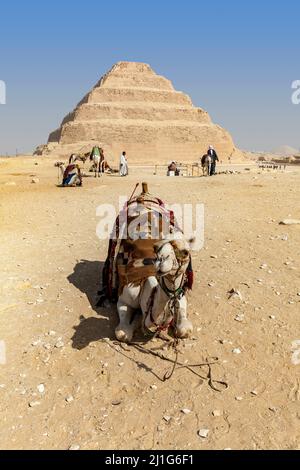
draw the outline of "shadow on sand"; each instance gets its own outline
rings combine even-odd
[[[80,324],[74,327],[75,332],[72,338],[72,348],[80,350],[85,348],[91,343],[106,338],[115,339],[114,330],[118,322],[117,312],[115,306],[103,307],[97,307],[97,293],[101,287],[101,276],[104,263],[97,261],[80,260],[76,265],[72,274],[68,275],[68,281],[84,294],[86,295],[92,308],[102,318],[97,318],[93,317],[87,318],[80,316]]]

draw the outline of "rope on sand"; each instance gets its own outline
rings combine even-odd
[[[213,379],[212,368],[213,365],[219,364],[219,358],[215,357],[210,358],[208,357],[205,362],[194,364],[184,364],[178,361],[179,350],[177,349],[178,341],[176,340],[169,345],[174,348],[175,354],[175,359],[170,359],[163,354],[144,347],[139,343],[132,342],[127,345],[134,347],[136,350],[145,354],[160,358],[162,360],[173,364],[170,372],[166,372],[162,378],[156,375],[163,383],[171,379],[174,374],[176,369],[186,369],[201,379],[201,384],[206,381],[211,389],[216,392],[220,393],[228,389],[229,385],[224,381],[220,381]],[[125,352],[131,352],[131,349],[127,349],[122,343],[117,342],[113,342],[110,346],[116,351],[122,354],[129,359],[136,363],[139,362],[134,359],[126,355],[114,346],[118,346]],[[204,367],[208,367],[208,372],[205,377],[193,369],[198,368],[202,369]],[[146,368],[154,373],[150,367]]]

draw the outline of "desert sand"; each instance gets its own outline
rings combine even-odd
[[[127,179],[107,175],[100,179],[86,177],[82,188],[58,188],[53,158],[19,158],[0,160],[0,242],[1,250],[0,293],[0,342],[6,346],[6,364],[0,364],[0,449],[13,449],[300,449],[300,381],[299,376],[300,346],[300,226],[283,226],[278,223],[285,218],[299,219],[299,169],[290,167],[285,171],[259,171],[254,165],[237,167],[242,174],[221,175],[211,178],[169,178],[133,169]],[[124,350],[114,343],[114,329],[117,323],[116,308],[96,308],[95,301],[108,244],[96,237],[96,207],[102,203],[117,203],[119,195],[131,195],[135,182],[148,181],[151,192],[167,202],[205,203],[205,247],[193,256],[195,279],[194,288],[189,297],[189,314],[194,326],[193,338],[180,342],[179,360],[183,363],[199,363],[216,356],[220,362],[212,367],[212,379],[226,382],[229,388],[219,393],[187,369],[177,368],[170,381],[162,382],[162,378],[172,365],[129,345]],[[158,339],[144,344],[145,348],[161,352],[171,358],[175,357],[172,350],[164,350],[165,341]],[[228,299],[231,288],[238,290],[241,296]],[[208,368],[197,368],[205,379]]]

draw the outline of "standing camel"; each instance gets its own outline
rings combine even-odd
[[[102,173],[104,173],[105,158],[103,149],[98,147],[94,147],[92,151],[90,156],[90,160],[94,162],[93,163],[95,174],[95,179],[98,175],[98,177],[102,176]]]

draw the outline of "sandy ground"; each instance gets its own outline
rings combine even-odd
[[[300,449],[300,365],[293,365],[299,357],[294,342],[300,339],[300,226],[280,226],[279,221],[290,216],[300,219],[299,193],[300,171],[290,168],[284,173],[271,171],[260,174],[255,168],[239,175],[220,175],[213,178],[170,178],[141,175],[140,169],[127,178],[106,176],[101,179],[85,178],[83,188],[63,189],[56,187],[57,175],[51,159],[18,158],[0,161],[0,244],[1,248],[0,293],[0,343],[6,347],[6,364],[0,364],[0,449],[67,449],[73,446],[86,449]],[[128,346],[125,351],[113,343],[117,317],[115,308],[95,308],[95,298],[108,245],[96,237],[96,207],[102,203],[117,203],[119,195],[129,195],[136,182],[147,179],[152,192],[168,202],[203,202],[205,206],[205,248],[194,256],[195,287],[189,298],[189,314],[195,328],[193,338],[181,343],[179,361],[188,363],[203,362],[209,357],[219,357],[219,364],[212,367],[213,379],[228,382],[229,388],[221,393],[212,390],[208,383],[185,369],[177,369],[169,382],[160,381],[171,365]],[[166,344],[160,338],[144,346],[174,358],[173,351],[161,350]],[[229,300],[228,292],[233,288],[238,289],[243,297]],[[200,438],[198,430],[209,430],[208,438]],[[206,378],[207,367],[197,371]],[[32,185],[33,174],[40,181]]]

